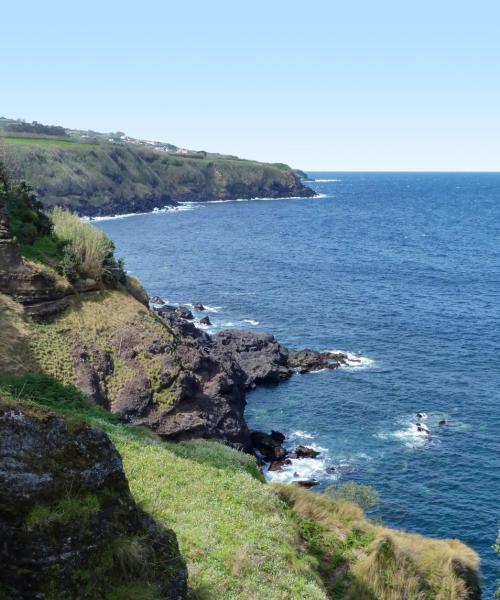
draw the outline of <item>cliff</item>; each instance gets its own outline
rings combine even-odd
[[[5,135],[0,138],[0,159],[9,164],[16,174],[26,180],[34,189],[46,207],[63,206],[82,215],[93,216],[147,211],[182,201],[202,201],[260,197],[280,197],[313,196],[314,192],[302,184],[298,175],[288,166],[281,164],[270,164],[204,153],[174,154],[133,144],[115,144],[105,141],[84,142],[70,139],[66,139]]]
[[[172,529],[177,537],[189,571],[191,598],[325,600],[329,598],[476,600],[480,597],[477,554],[457,540],[432,540],[391,530],[368,520],[359,506],[352,502],[287,486],[274,487],[264,482],[254,457],[235,448],[250,448],[251,441],[244,418],[245,392],[258,384],[282,381],[297,369],[336,368],[343,357],[309,351],[289,352],[270,335],[229,332],[209,337],[172,309],[150,311],[141,285],[125,277],[109,254],[110,246],[80,221],[67,221],[83,239],[104,244],[99,264],[83,264],[67,237],[62,247],[57,244],[57,228],[48,231],[35,205],[28,212],[31,225],[39,223],[38,233],[19,248],[8,216],[16,213],[18,231],[25,233],[23,212],[14,212],[11,206],[26,198],[22,189],[6,185],[0,188],[0,489],[0,532],[9,567],[0,571],[0,593],[9,598],[103,597],[110,600],[184,598],[186,575]],[[42,262],[26,261],[26,253],[38,256]]]

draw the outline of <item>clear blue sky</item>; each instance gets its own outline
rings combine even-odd
[[[500,1],[331,1],[255,0],[251,2],[180,0],[130,2],[109,0],[65,1],[31,1],[2,3],[0,14],[0,115],[67,126],[108,131],[122,130],[134,136],[168,141],[184,147],[238,154],[243,157],[286,162],[293,166],[313,170],[500,170]]]

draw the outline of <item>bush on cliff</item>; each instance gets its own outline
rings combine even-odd
[[[17,242],[22,255],[25,259],[48,265],[73,282],[81,278],[91,278],[97,281],[105,281],[109,283],[125,283],[126,279],[122,261],[114,259],[114,243],[100,230],[83,221],[76,215],[57,207],[49,214],[45,213],[42,204],[29,186],[23,181],[16,181],[8,176],[5,170],[0,163],[0,194],[8,213],[10,232]]]
[[[55,207],[50,216],[54,227],[54,234],[65,244],[62,270],[71,280],[80,277],[87,277],[99,281],[105,279],[109,280],[116,279],[124,281],[123,264],[114,259],[114,245],[111,239],[102,231],[83,221],[76,215],[59,207]]]
[[[11,180],[0,164],[0,194],[9,214],[10,226],[10,232],[17,239],[22,255],[28,259],[46,263],[57,263],[62,259],[64,244],[53,234],[53,225],[50,219],[43,210],[43,206],[31,189],[25,182]]]

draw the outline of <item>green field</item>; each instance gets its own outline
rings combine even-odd
[[[50,137],[23,136],[5,135],[0,135],[0,143],[19,145],[37,146],[46,147],[53,147],[82,146],[84,147],[97,145],[97,142],[92,141],[86,142],[69,139]]]

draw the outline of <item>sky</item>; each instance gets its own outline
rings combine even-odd
[[[500,171],[500,1],[421,0],[417,2],[289,0],[218,1],[92,0],[70,2],[28,0],[2,3],[0,10],[0,115],[97,131],[123,131],[132,136],[169,142],[187,148],[234,154],[242,157],[289,164],[306,170],[459,171]]]

